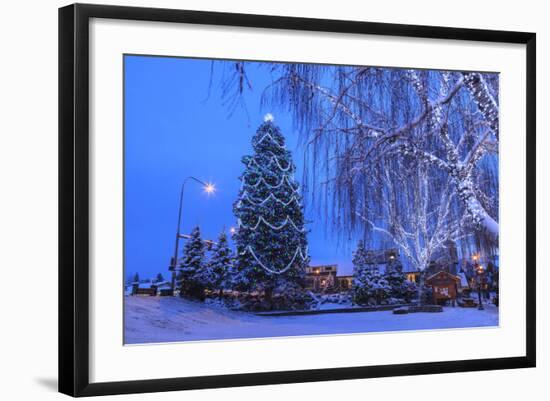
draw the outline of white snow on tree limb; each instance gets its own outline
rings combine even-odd
[[[463,73],[465,85],[466,87],[472,95],[481,113],[487,121],[492,131],[497,139],[499,138],[499,106],[491,93],[481,73],[469,72],[467,73]]]

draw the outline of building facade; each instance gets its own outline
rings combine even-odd
[[[310,266],[306,268],[306,276],[305,280],[306,289],[316,292],[330,292],[345,291],[351,289],[353,280],[353,277],[349,275],[341,276],[338,275],[338,264],[333,264],[331,265],[326,265]]]
[[[306,267],[306,272],[305,283],[306,289],[318,292],[321,291],[326,291],[335,287],[337,280],[336,278],[338,269],[338,265],[334,264],[335,265],[328,265],[310,266]]]
[[[306,266],[305,289],[315,292],[335,292],[351,290],[353,285],[353,275],[338,275],[338,264],[332,264],[328,265]],[[407,266],[403,266],[400,259],[399,250],[394,248],[382,250],[371,250],[367,251],[368,254],[367,267],[372,273],[382,275],[390,268],[396,268],[400,270],[408,281],[416,283],[418,282],[420,272],[415,270],[408,269]]]

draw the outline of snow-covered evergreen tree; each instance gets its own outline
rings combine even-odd
[[[387,280],[380,274],[371,270],[364,270],[362,274],[354,277],[353,296],[354,302],[358,304],[366,304],[373,301],[377,304],[379,304],[391,295],[391,288]]]
[[[303,287],[306,267],[309,261],[307,250],[307,243],[302,201],[298,183],[294,179],[295,168],[290,151],[285,148],[285,139],[280,130],[273,122],[273,118],[269,113],[252,139],[253,154],[241,158],[246,169],[240,178],[242,183],[238,199],[234,206],[234,213],[238,222],[238,227],[234,235],[237,251],[237,270],[241,285],[251,290],[263,290],[268,301],[276,289],[295,287]]]
[[[359,276],[369,267],[367,266],[368,260],[368,255],[363,240],[358,240],[357,248],[353,254],[352,260],[354,272],[354,278],[356,274]]]
[[[159,283],[163,282],[165,281],[163,275],[160,273],[158,273],[155,278],[154,282]]]
[[[232,268],[234,257],[233,253],[228,244],[228,240],[225,231],[222,231],[219,236],[217,243],[213,246],[212,256],[206,267],[202,276],[204,278],[206,287],[213,291],[218,291],[221,298],[224,289],[231,288],[231,276],[233,272]]]
[[[135,273],[134,277],[133,275],[133,281],[134,283],[138,283],[140,282],[140,278],[138,273]]]
[[[406,284],[406,280],[403,274],[401,265],[397,261],[391,260],[387,264],[386,270],[384,276],[384,278],[388,283],[390,290],[390,296],[397,298],[404,298],[409,287]]]
[[[204,297],[204,279],[205,251],[199,227],[197,226],[192,230],[191,235],[183,250],[183,259],[179,268],[178,281],[178,286],[180,290],[180,296],[203,299]]]
[[[391,294],[391,287],[387,280],[377,272],[369,268],[368,263],[368,255],[362,240],[360,240],[354,253],[352,261],[353,263],[353,286],[352,290],[354,302],[358,304],[367,304],[371,299],[379,303]]]

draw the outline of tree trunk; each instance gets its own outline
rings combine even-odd
[[[418,281],[418,305],[421,306],[425,303],[423,301],[423,297],[424,277],[424,271],[420,271]]]
[[[472,187],[472,182],[471,177],[460,172],[459,173],[457,178],[458,184],[458,196],[464,204],[473,221],[481,227],[497,241],[499,237],[499,223],[491,217],[479,201],[476,196]]]
[[[265,300],[269,305],[269,306],[270,311],[273,307],[273,293],[274,289],[270,287],[269,288],[265,288],[264,293]]]

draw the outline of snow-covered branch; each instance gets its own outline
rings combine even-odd
[[[310,193],[328,208],[332,208],[335,225],[356,231],[355,218],[371,232],[377,232],[391,239],[422,267],[450,241],[458,240],[473,233],[498,238],[498,221],[491,216],[498,208],[498,186],[493,181],[498,178],[498,171],[484,172],[485,168],[494,169],[498,146],[498,89],[490,75],[466,72],[403,70],[372,67],[339,67],[334,69],[313,66],[283,67],[284,74],[279,81],[283,85],[276,94],[285,102],[289,101],[308,151],[306,177],[311,177]],[[492,182],[475,186],[481,176]],[[325,183],[320,191],[316,185],[318,181]]]
[[[332,121],[337,110],[341,111],[355,122],[358,128],[370,131],[374,138],[378,136],[380,132],[384,131],[382,128],[371,125],[367,123],[356,113],[342,101],[346,91],[342,91],[338,96],[333,95],[329,90],[319,85],[305,80],[297,75],[295,74],[290,77],[291,80],[298,82],[313,91],[316,92],[331,103],[334,107],[333,111],[327,121]],[[326,126],[328,122],[324,124]]]
[[[499,107],[495,99],[491,93],[482,75],[482,74],[474,72],[466,72],[468,73],[463,73],[465,86],[468,89],[477,105],[480,112],[489,124],[491,130],[497,139],[499,139]]]

